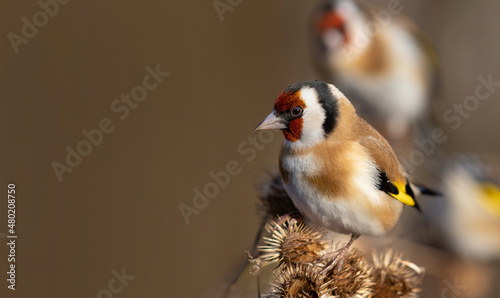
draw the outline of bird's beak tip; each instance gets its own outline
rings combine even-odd
[[[277,117],[273,111],[253,130],[253,134],[254,133],[261,130],[278,130],[285,129],[286,125],[283,123],[281,118]]]

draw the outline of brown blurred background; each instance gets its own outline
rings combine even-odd
[[[29,19],[42,8],[34,1],[3,1],[0,5],[0,98],[2,149],[0,180],[5,193],[9,182],[17,184],[17,288],[15,292],[6,289],[6,273],[1,273],[0,297],[103,297],[115,270],[136,277],[112,297],[215,297],[244,258],[243,250],[250,248],[259,223],[255,210],[256,198],[255,184],[264,169],[274,169],[281,139],[279,134],[249,163],[237,147],[247,141],[254,127],[270,111],[274,98],[285,87],[293,82],[316,78],[308,51],[306,28],[308,15],[317,1],[243,1],[220,19],[210,0],[193,2],[183,1],[72,1],[59,7],[59,11],[26,43],[20,44],[17,55],[7,37],[10,31],[21,36],[23,15]],[[499,3],[495,1],[461,1],[401,0],[405,14],[413,18],[434,44],[441,59],[441,100],[434,104],[435,115],[439,115],[474,92],[478,76],[493,74],[493,79],[500,80],[500,40]],[[495,92],[457,131],[443,125],[450,137],[446,145],[451,150],[499,154],[499,96]],[[85,138],[81,131],[95,129],[102,118],[110,118],[115,128],[72,172],[64,174],[60,183],[51,165],[55,161],[65,164],[66,146],[74,148]],[[179,204],[192,204],[193,188],[201,189],[212,180],[208,173],[222,171],[230,160],[237,160],[242,170],[187,224],[179,211]],[[113,101],[143,82],[147,66],[154,68],[159,64],[161,71],[171,73],[123,120],[109,108]],[[0,239],[0,272],[8,271],[6,239]],[[0,234],[7,232],[6,201],[0,201]],[[435,292],[429,292],[425,297],[441,297],[439,283]]]

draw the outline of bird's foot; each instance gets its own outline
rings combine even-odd
[[[342,269],[344,263],[348,255],[348,253],[349,247],[346,246],[334,252],[327,253],[321,257],[324,260],[328,260],[327,264],[328,264],[322,271],[323,275],[329,272],[336,267],[336,268],[339,274],[340,273]]]
[[[320,258],[323,260],[328,260],[333,258],[329,265],[325,267],[321,272],[325,274],[330,271],[336,266],[339,274],[341,272],[343,265],[345,261],[348,256],[349,249],[353,242],[358,238],[359,238],[359,235],[354,235],[354,233],[351,237],[351,238],[347,244],[342,248],[334,252],[327,253]]]

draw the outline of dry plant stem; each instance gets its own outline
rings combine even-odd
[[[245,269],[248,265],[248,257],[241,265],[240,267],[232,279],[226,287],[220,297],[221,298],[229,297],[228,296],[232,288],[236,283],[240,277],[243,273]],[[260,225],[256,236],[250,252],[246,252],[248,256],[256,255],[257,251],[257,246],[259,241],[260,241],[264,228],[270,217],[270,215],[266,214],[262,220],[261,224]]]

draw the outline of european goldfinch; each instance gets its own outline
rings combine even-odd
[[[433,84],[437,61],[434,49],[413,24],[398,15],[401,7],[392,12],[388,9],[370,10],[351,0],[330,0],[322,5],[312,18],[312,52],[315,64],[325,80],[338,86],[356,105],[360,114],[393,144],[402,139],[417,126],[417,120],[424,116]]]
[[[460,256],[479,261],[500,260],[500,164],[498,160],[472,155],[460,154],[448,158],[442,168],[444,206],[432,206],[436,212],[431,213],[437,221],[438,226],[444,226],[444,238],[448,241],[449,247]]]
[[[327,229],[344,234],[351,234],[351,239],[347,245],[338,252],[340,265],[353,241],[361,235],[383,235],[393,228],[399,219],[403,205],[419,208],[414,195],[421,192],[420,188],[408,182],[402,167],[388,142],[372,127],[356,114],[354,107],[344,95],[334,86],[321,81],[308,81],[295,84],[285,89],[276,99],[273,110],[255,130],[281,130],[285,138],[280,152],[279,167],[285,189],[300,212],[311,221]]]

